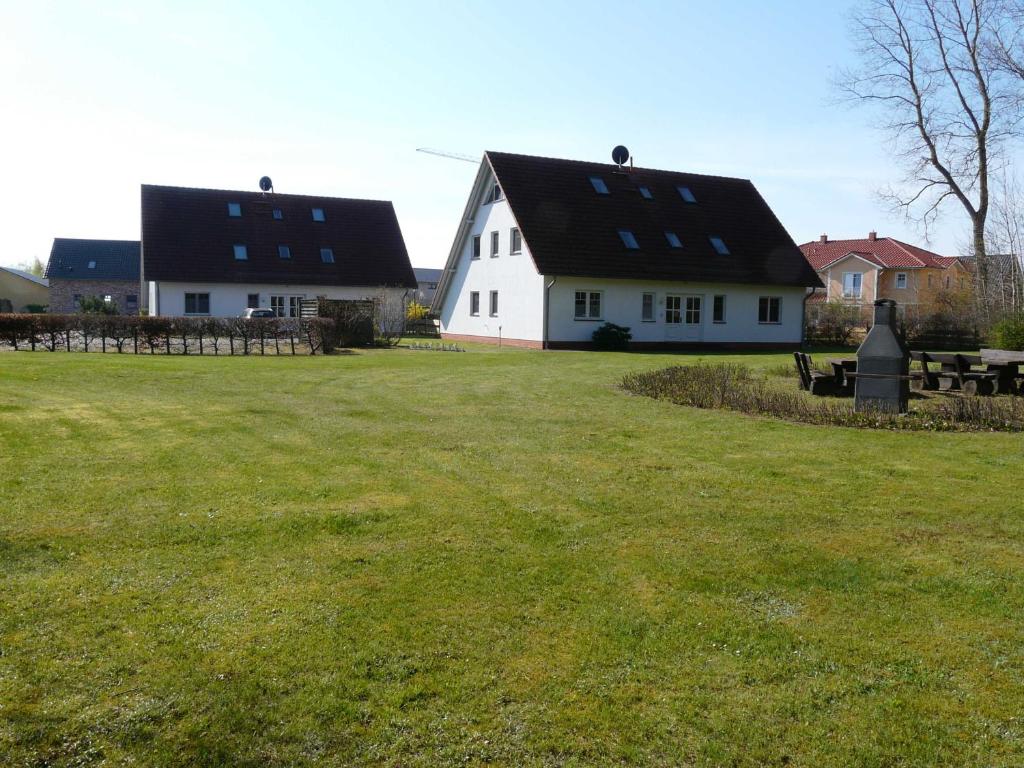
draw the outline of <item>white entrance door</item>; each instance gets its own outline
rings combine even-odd
[[[703,336],[703,297],[699,295],[687,295],[682,297],[683,301],[682,310],[682,319],[683,339],[687,341],[701,341]]]

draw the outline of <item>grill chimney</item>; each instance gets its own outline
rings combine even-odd
[[[875,231],[871,231],[868,235],[868,240],[873,242],[877,240],[877,232]]]
[[[904,413],[908,411],[909,389],[909,352],[905,343],[898,333],[896,323],[896,302],[888,299],[879,299],[874,302],[874,323],[857,353],[857,374],[855,388],[855,411],[878,410],[895,413]]]
[[[827,234],[822,234],[820,237],[820,243],[824,243],[823,244],[828,242],[828,239]]]

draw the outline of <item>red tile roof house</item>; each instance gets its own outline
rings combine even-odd
[[[750,180],[494,152],[486,152],[479,168],[432,305],[445,338],[551,349],[592,347],[592,333],[606,321],[631,328],[633,347],[781,347],[801,344],[807,289],[822,284],[786,231]]]
[[[960,258],[943,256],[889,237],[879,237],[872,231],[865,239],[830,240],[825,234],[818,240],[803,244],[799,248],[820,277],[826,288],[816,289],[809,302],[835,301],[869,308],[876,299],[893,299],[901,306],[913,306],[927,301],[939,291],[968,289],[972,284],[972,273]]]
[[[417,284],[392,202],[286,194],[142,185],[142,280],[148,295],[149,313],[164,316],[240,316],[248,307],[273,309],[278,316],[300,317],[302,299],[374,299],[383,291],[396,296],[413,298]]]

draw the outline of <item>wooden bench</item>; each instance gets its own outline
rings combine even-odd
[[[981,366],[981,358],[977,355],[967,355],[956,353],[932,353],[921,351],[911,351],[911,359],[920,363],[922,367],[922,375],[920,379],[920,388],[925,390],[952,391],[960,391],[969,395],[991,395],[997,391],[1000,373],[996,371],[974,371],[973,366]],[[930,366],[938,366],[937,370]]]
[[[800,381],[800,388],[815,395],[833,395],[839,392],[841,383],[834,372],[831,374],[815,370],[810,356],[798,351],[793,354]]]

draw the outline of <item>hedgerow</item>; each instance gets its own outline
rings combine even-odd
[[[89,314],[60,315],[52,314],[0,314],[0,342],[17,350],[109,351],[157,354],[220,354],[226,339],[228,354],[298,354],[299,350],[312,354],[332,352],[334,320],[324,318],[259,318],[161,317]]]

